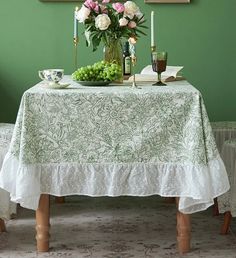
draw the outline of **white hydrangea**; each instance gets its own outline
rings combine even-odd
[[[137,4],[131,1],[126,1],[128,2],[124,3],[125,10],[124,12],[124,16],[126,16],[130,18],[131,19],[133,19],[134,15],[140,12],[139,7],[136,5]]]
[[[76,12],[76,19],[81,23],[83,23],[89,16],[91,11],[89,10],[91,9],[89,9],[83,5],[80,9],[80,10]]]

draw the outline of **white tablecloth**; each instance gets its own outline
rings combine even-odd
[[[76,194],[94,196],[115,196],[126,195],[145,196],[157,194],[164,196],[180,196],[179,210],[185,213],[191,213],[203,210],[213,204],[213,198],[225,193],[229,188],[228,180],[225,168],[217,149],[201,94],[195,88],[185,81],[170,83],[165,87],[154,87],[149,84],[141,86],[142,89],[132,89],[126,86],[96,87],[88,87],[79,85],[66,76],[65,81],[71,83],[71,87],[61,90],[48,89],[41,83],[26,91],[23,95],[9,152],[6,156],[0,176],[0,186],[11,193],[11,198],[27,208],[37,209],[40,193],[47,193],[60,196]]]

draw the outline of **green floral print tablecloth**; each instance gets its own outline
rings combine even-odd
[[[218,153],[201,94],[192,86],[185,81],[171,83],[166,87],[154,87],[146,84],[139,89],[132,89],[127,86],[93,87],[80,86],[67,77],[64,82],[72,83],[69,88],[58,90],[46,88],[42,82],[26,91],[22,97],[12,141],[0,174],[0,186],[11,193],[11,198],[27,208],[37,209],[40,193],[46,193],[62,196],[76,194],[94,196],[117,196],[124,195],[145,196],[157,194],[163,196],[180,196],[179,210],[185,213],[191,213],[203,210],[213,204],[213,198],[226,192],[229,187],[227,175],[222,161]]]

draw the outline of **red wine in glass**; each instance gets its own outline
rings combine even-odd
[[[165,86],[166,84],[161,81],[161,73],[165,71],[166,71],[167,61],[167,52],[152,52],[152,67],[154,72],[157,72],[158,78],[157,77],[157,82],[152,85],[159,86]]]

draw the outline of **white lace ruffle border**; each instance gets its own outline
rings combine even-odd
[[[141,196],[158,195],[167,197],[170,196],[180,197],[179,208],[180,211],[187,214],[197,212],[206,209],[213,204],[213,199],[229,190],[229,184],[224,165],[220,157],[210,161],[207,166],[193,165],[186,165],[162,163],[157,163],[103,164],[82,164],[78,163],[58,164],[48,164],[20,165],[17,159],[8,153],[5,158],[3,166],[0,175],[0,187],[10,192],[11,200],[20,203],[20,205],[27,208],[37,210],[39,199],[41,193],[45,193],[57,196],[75,195],[102,196],[120,196],[124,195],[133,196]]]

